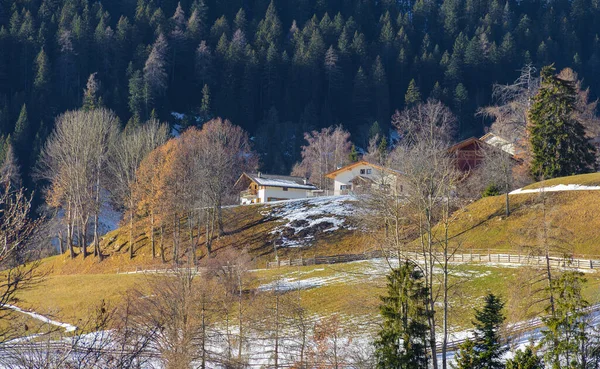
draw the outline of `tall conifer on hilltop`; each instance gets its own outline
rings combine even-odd
[[[593,170],[595,165],[595,149],[586,136],[584,126],[575,119],[577,91],[574,82],[561,79],[554,74],[555,70],[553,66],[547,66],[542,69],[541,76],[541,88],[533,100],[533,104],[529,112],[531,145],[533,153],[533,159],[531,167],[531,174],[537,178],[552,178],[589,172]]]

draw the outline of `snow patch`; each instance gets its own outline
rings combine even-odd
[[[549,187],[545,187],[533,189],[518,189],[513,191],[509,193],[511,195],[546,192],[551,192],[574,191],[596,191],[600,190],[600,186],[590,186],[574,184],[565,185],[563,184],[553,186]]]
[[[77,328],[77,327],[67,323],[58,322],[40,314],[22,309],[16,306],[8,304],[5,304],[3,307],[11,309],[20,313],[28,315],[35,319],[39,320],[48,324],[60,327],[65,329],[65,332],[74,332]]]
[[[287,222],[274,230],[270,233],[279,235],[280,239],[280,246],[285,247],[296,247],[306,245],[306,243],[312,241],[316,232],[329,232],[337,230],[341,228],[352,229],[351,227],[345,225],[347,217],[351,216],[354,211],[352,203],[355,199],[350,196],[331,196],[291,201],[274,204],[269,211],[262,213],[266,216],[270,216],[284,220]]]

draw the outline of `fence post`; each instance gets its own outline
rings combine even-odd
[[[593,262],[590,258],[589,264],[590,262],[590,269],[593,269]]]
[[[511,263],[511,257],[510,259],[511,256],[509,252],[508,257],[508,263]]]

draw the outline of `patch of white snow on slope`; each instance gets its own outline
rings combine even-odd
[[[289,201],[274,204],[270,211],[263,213],[263,215],[269,215],[286,221],[286,223],[278,227],[270,233],[280,235],[282,239],[282,247],[293,247],[302,246],[304,241],[311,241],[314,237],[310,233],[299,239],[290,239],[283,234],[289,234],[291,229],[294,235],[307,230],[324,223],[332,224],[329,228],[322,230],[322,232],[330,232],[343,228],[347,218],[353,213],[354,208],[351,202],[356,200],[351,196],[328,196],[308,199]]]
[[[533,193],[548,192],[576,191],[596,191],[600,190],[600,186],[589,186],[574,184],[565,185],[563,184],[553,186],[549,187],[545,187],[533,189],[518,189],[513,191],[509,193],[510,195],[523,194]]]
[[[28,315],[36,319],[49,324],[60,327],[65,329],[66,332],[71,332],[76,331],[77,327],[67,323],[58,322],[40,314],[22,309],[16,306],[8,304],[5,304],[4,307],[11,309],[20,313]]]
[[[295,278],[283,278],[279,280],[264,284],[258,287],[258,290],[263,291],[269,291],[286,292],[290,291],[306,289],[323,286],[332,282],[339,278],[333,277],[315,277],[299,280]]]

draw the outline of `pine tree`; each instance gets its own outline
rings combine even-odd
[[[349,157],[350,162],[354,163],[355,161],[356,163],[359,159],[359,155],[355,145],[353,144],[351,148],[350,154]]]
[[[414,79],[411,79],[408,86],[406,93],[404,97],[405,103],[405,107],[411,107],[421,101],[421,95],[418,87]]]
[[[383,320],[383,324],[375,344],[375,355],[377,362],[377,368],[383,369],[396,368],[416,369],[428,367],[427,346],[427,340],[429,328],[425,306],[428,293],[424,286],[422,273],[410,262],[406,261],[397,268],[393,269],[387,277],[387,295],[381,298],[382,302],[380,310]]]
[[[27,141],[29,137],[31,128],[28,116],[27,108],[24,103],[21,109],[20,114],[16,123],[13,135],[13,141],[18,147],[22,148]]]
[[[141,71],[137,70],[132,75],[129,80],[129,101],[128,103],[130,112],[137,120],[141,120],[145,117],[143,113],[144,111],[145,94],[144,91],[144,83]]]
[[[36,76],[34,82],[34,86],[38,93],[47,92],[49,87],[50,77],[50,69],[48,57],[43,47],[38,54],[36,58]]]
[[[389,87],[385,69],[382,63],[381,57],[377,56],[372,68],[372,78],[374,90],[375,114],[376,119],[380,122],[385,132],[389,126],[390,118],[391,116],[389,100]]]
[[[211,103],[210,90],[209,85],[205,84],[202,90],[202,99],[200,109],[201,118],[202,122],[205,122],[211,119],[211,107],[210,109]]]
[[[505,319],[502,311],[504,304],[498,297],[492,294],[488,294],[485,298],[485,304],[482,310],[476,310],[475,317],[475,346],[477,354],[477,362],[481,368],[494,369],[500,369],[504,368],[501,358],[507,350],[501,340],[499,331]]]
[[[506,365],[506,369],[545,369],[541,358],[536,355],[531,346],[527,346],[524,351],[518,350],[512,359],[507,360]]]
[[[595,149],[586,137],[584,127],[574,117],[577,94],[574,82],[561,79],[556,76],[552,65],[542,68],[541,77],[541,87],[533,100],[533,104],[529,112],[530,126],[530,138],[533,156],[531,167],[531,172],[535,177],[544,179],[590,172],[595,168]]]
[[[588,340],[585,318],[586,314],[585,310],[589,305],[582,295],[582,290],[586,280],[581,272],[573,271],[566,271],[557,279],[553,280],[550,289],[554,299],[554,313],[541,319],[546,326],[542,331],[543,336],[540,344],[545,348],[544,358],[547,365],[554,369],[562,368],[566,364],[568,368],[580,368],[585,361],[585,345]],[[552,313],[549,307],[546,312]]]
[[[102,99],[99,95],[100,91],[100,83],[97,79],[97,73],[93,73],[89,76],[83,98],[83,109],[87,111],[96,109],[102,107]]]
[[[475,343],[472,339],[467,339],[459,345],[455,354],[455,362],[452,366],[453,369],[477,369],[481,368],[478,364]]]

